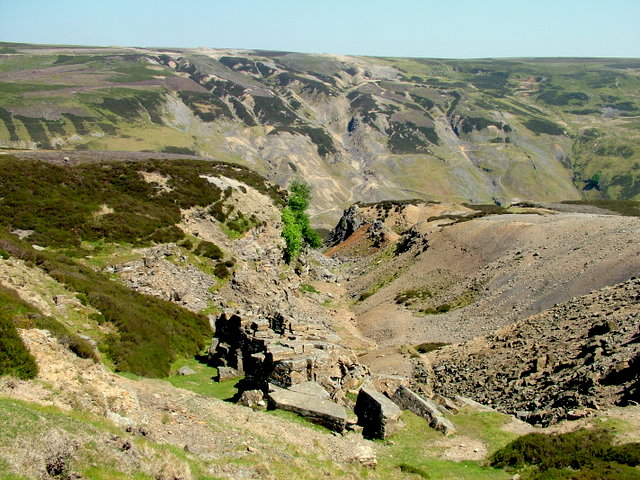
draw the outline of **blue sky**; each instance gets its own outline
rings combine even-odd
[[[534,56],[579,56],[640,57],[640,0],[483,0],[397,0],[393,1],[365,0],[244,0],[184,0],[180,1],[158,0],[0,0],[0,41],[55,44],[235,48],[245,48],[341,54],[454,58]]]

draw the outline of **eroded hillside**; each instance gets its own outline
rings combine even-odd
[[[0,141],[5,148],[150,151],[201,155],[248,165],[282,186],[295,177],[303,177],[316,189],[315,224],[332,227],[343,208],[356,201],[413,198],[476,202],[577,199],[581,197],[638,198],[638,105],[639,65],[636,60],[588,59],[441,60],[355,57],[258,51],[62,47],[6,44],[0,54]]]

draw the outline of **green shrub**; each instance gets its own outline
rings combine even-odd
[[[216,260],[222,259],[224,257],[224,253],[218,246],[211,242],[207,241],[201,241],[198,245],[194,251],[195,254],[201,256]]]
[[[178,227],[172,224],[171,226],[160,228],[154,231],[148,238],[152,241],[156,243],[176,243],[185,237],[184,232]]]
[[[640,443],[634,443],[612,447],[613,434],[609,431],[602,429],[582,429],[569,433],[548,435],[540,433],[532,433],[517,439],[493,454],[490,461],[492,466],[500,468],[511,468],[520,469],[533,466],[526,478],[535,479],[600,479],[640,479],[640,472],[633,467],[640,461]]]
[[[532,118],[525,121],[523,125],[536,134],[560,135],[564,135],[564,130],[558,125],[552,121],[540,118]]]
[[[231,272],[229,270],[224,262],[220,262],[216,264],[214,271],[215,276],[219,278],[224,279],[229,277]]]
[[[23,313],[34,310],[22,301],[14,291],[0,285],[0,376],[9,375],[22,379],[30,379],[36,377],[38,370],[37,365],[34,358],[27,349],[17,331],[14,321],[14,317]]]
[[[190,239],[186,239],[179,243],[179,245],[187,250],[192,250],[194,246],[192,241]]]
[[[282,212],[283,230],[281,235],[285,240],[286,245],[284,255],[288,264],[297,257],[304,244],[308,245],[312,248],[317,248],[322,244],[322,240],[320,236],[315,230],[311,228],[309,218],[306,213],[311,197],[311,192],[310,187],[305,183],[294,179],[290,186],[290,194],[287,201],[287,205]]]

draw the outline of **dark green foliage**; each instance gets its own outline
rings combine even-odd
[[[399,110],[399,108],[391,104],[378,105],[372,94],[365,91],[355,90],[347,94],[347,98],[350,102],[352,109],[359,115],[363,122],[375,128],[380,128],[374,123],[378,115],[379,114],[390,116],[395,112]]]
[[[495,467],[521,469],[528,466],[536,467],[528,470],[528,475],[524,478],[539,479],[640,479],[640,472],[633,468],[640,460],[640,443],[635,443],[612,447],[612,433],[603,429],[582,429],[569,433],[548,435],[540,433],[529,434],[515,440],[492,455],[490,464]]]
[[[84,121],[89,119],[69,113],[62,113],[63,116],[71,121],[78,135],[88,135],[89,131],[86,127]]]
[[[418,126],[411,122],[402,123],[398,122],[391,122],[387,132],[389,136],[389,147],[391,152],[400,154],[421,153],[429,151],[428,146],[429,143],[438,145],[439,139],[433,127],[424,127]]]
[[[254,99],[254,114],[263,125],[291,125],[295,123],[297,119],[296,114],[278,97],[268,97],[256,96]]]
[[[425,343],[415,346],[415,350],[419,352],[420,353],[425,354],[430,352],[441,348],[449,344],[445,343],[439,343],[435,342],[433,343]]]
[[[311,79],[306,77],[288,72],[278,73],[277,78],[278,86],[288,86],[293,82],[301,83],[303,92],[312,93],[320,93],[326,95],[330,95],[334,94],[332,88],[320,81]]]
[[[104,97],[101,106],[105,109],[127,120],[132,121],[138,120],[144,118],[145,112],[149,117],[152,123],[163,124],[160,114],[160,108],[163,103],[163,99],[162,94],[156,92],[142,91],[136,91],[131,95],[120,98],[110,97]]]
[[[640,178],[632,176],[631,174],[620,174],[622,175],[617,175],[612,178],[609,183],[609,186],[618,186],[622,187],[620,191],[620,197],[625,198],[633,198],[640,195]]]
[[[160,228],[154,231],[148,238],[152,241],[156,243],[176,243],[183,239],[185,235],[183,231],[175,225],[171,225],[171,226]]]
[[[16,132],[15,126],[13,122],[13,117],[11,113],[4,108],[0,107],[0,118],[5,124],[10,136],[10,141],[19,141],[19,138]]]
[[[82,64],[87,63],[91,61],[99,61],[105,58],[102,56],[76,55],[58,55],[57,59],[52,63],[55,65],[71,65]]]
[[[104,274],[78,264],[70,258],[62,255],[55,255],[46,251],[38,252],[7,234],[0,232],[0,246],[15,256],[35,263],[53,278],[73,290],[84,294],[91,305],[101,312],[105,320],[116,327],[117,333],[108,336],[101,347],[113,361],[117,371],[126,371],[145,376],[156,377],[168,376],[170,365],[178,356],[193,356],[202,350],[211,333],[208,319],[167,301],[138,293],[116,282],[111,281]],[[40,321],[36,315],[33,321]]]
[[[427,479],[431,478],[425,470],[421,468],[413,466],[413,465],[403,463],[399,465],[400,470],[404,473],[406,473],[419,476],[420,478]]]
[[[505,72],[497,71],[485,73],[480,71],[469,78],[469,80],[476,88],[483,90],[491,90],[501,94],[505,94],[509,93],[508,84],[508,80],[509,74]]]
[[[33,378],[37,375],[38,369],[34,358],[27,349],[17,332],[14,320],[16,316],[25,314],[35,310],[21,300],[15,292],[0,285],[0,376],[9,375],[22,379],[28,379]]]
[[[465,117],[462,122],[462,131],[465,133],[470,133],[473,129],[480,130],[484,129],[490,126],[494,126],[500,129],[503,129],[503,127],[507,126],[497,122],[480,117]]]
[[[308,245],[312,248],[318,248],[322,242],[320,235],[311,228],[309,218],[305,211],[308,208],[311,197],[311,191],[309,185],[300,181],[294,180],[289,187],[290,193],[287,201],[287,205],[282,212],[282,220],[284,224],[282,234],[286,244],[284,254],[285,260],[288,264],[297,257],[304,244]]]
[[[187,250],[192,250],[194,246],[192,241],[188,238],[179,243],[180,246]]]
[[[547,90],[537,96],[539,97],[537,98],[549,105],[560,106],[565,106],[570,105],[581,106],[589,101],[589,97],[586,93],[580,92],[564,92],[553,90]]]
[[[181,91],[180,90],[179,95],[182,100],[193,112],[196,115],[205,122],[211,122],[219,118],[234,118],[226,104],[216,96],[210,93],[203,92]]]
[[[560,135],[564,135],[564,130],[558,125],[552,121],[540,118],[530,118],[525,121],[524,124],[528,129],[537,134]]]
[[[245,233],[255,226],[260,223],[256,216],[246,217],[241,211],[237,211],[235,218],[231,220],[227,221],[226,226],[231,230],[241,235]]]
[[[29,117],[18,115],[14,115],[14,119],[21,121],[29,134],[32,140],[37,143],[40,148],[44,148],[46,149],[50,148],[49,138],[41,120],[42,119],[37,118]]]
[[[640,202],[631,200],[620,200],[598,199],[593,200],[585,200],[565,201],[562,203],[570,204],[587,205],[591,205],[608,210],[612,211],[620,215],[629,216],[640,216]]]
[[[194,251],[195,254],[201,256],[216,260],[222,259],[224,257],[224,253],[218,246],[211,242],[205,241],[201,241],[198,245]]]
[[[186,155],[196,155],[196,152],[193,150],[185,147],[167,146],[168,147],[164,147],[161,151],[163,153],[177,154]]]
[[[418,104],[427,110],[429,110],[435,106],[435,102],[426,97],[421,96],[416,94],[410,94],[411,98]]]
[[[216,264],[214,271],[215,276],[221,279],[225,279],[229,277],[230,273],[231,273],[225,262],[220,262]]]
[[[604,156],[611,156],[616,157],[629,158],[633,156],[635,152],[632,146],[627,145],[613,144],[599,144],[595,151],[596,154]]]
[[[254,126],[257,124],[245,106],[240,101],[235,98],[230,99],[236,114],[244,123],[247,126]]]
[[[584,191],[595,189],[600,191],[600,187],[601,175],[598,171],[598,173],[594,174],[587,182],[583,189]]]
[[[473,204],[463,203],[464,206],[473,210],[483,213],[487,215],[492,214],[498,215],[501,214],[505,214],[509,213],[507,209],[498,205],[492,204]]]
[[[425,300],[432,297],[432,293],[428,289],[424,288],[422,289],[412,289],[404,291],[395,296],[395,302],[398,304],[409,305],[416,301],[420,301]]]

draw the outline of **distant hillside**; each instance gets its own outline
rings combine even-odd
[[[0,146],[6,149],[112,150],[192,154],[245,164],[280,184],[301,176],[314,186],[315,223],[332,226],[345,206],[355,201],[416,198],[474,202],[595,198],[640,199],[640,59],[561,59],[447,60],[355,57],[259,51],[65,47],[0,43]]]

